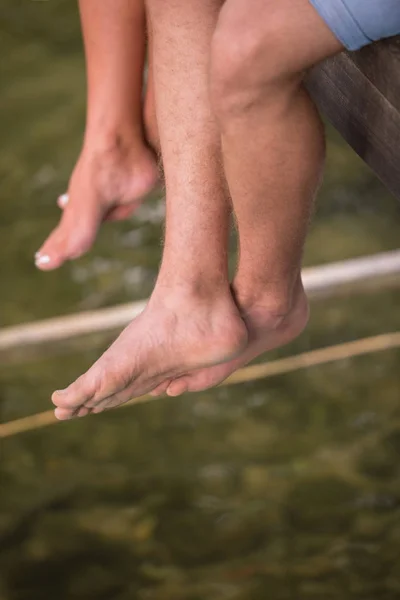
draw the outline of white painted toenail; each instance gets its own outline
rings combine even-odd
[[[59,204],[63,207],[64,207],[68,204],[69,200],[69,195],[67,194],[62,194],[59,198]]]
[[[37,265],[42,265],[47,264],[51,261],[50,256],[46,255],[43,255],[43,256],[39,254],[38,256],[35,256],[35,261]]]

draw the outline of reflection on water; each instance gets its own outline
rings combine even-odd
[[[264,381],[128,409],[11,438],[2,444],[0,539],[1,565],[0,600],[79,599],[157,600],[372,599],[399,598],[400,492],[400,398],[399,352],[389,351]],[[54,200],[63,191],[79,147],[84,115],[83,70],[75,5],[67,0],[16,3],[11,0],[0,1],[1,50],[8,58],[1,67],[4,86],[0,99],[2,121],[0,231],[4,249],[0,256],[1,293],[0,304],[1,326],[136,299],[149,295],[157,271],[163,213],[163,202],[155,197],[128,223],[106,226],[92,254],[52,275],[38,273],[32,266],[32,255],[59,215]],[[400,218],[398,206],[338,138],[331,134],[329,169],[307,248],[306,262],[313,264],[397,247]],[[69,382],[98,356],[106,340],[97,338],[65,349],[64,356],[40,356],[22,364],[3,356],[0,371],[0,398],[4,421],[48,408],[50,391]],[[278,356],[400,328],[400,292],[382,291],[315,303],[308,332]]]

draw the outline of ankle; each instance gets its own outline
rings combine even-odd
[[[141,129],[139,129],[127,124],[115,125],[109,128],[104,127],[100,127],[94,130],[88,126],[85,132],[84,143],[84,148],[91,152],[101,155],[126,155],[135,150],[138,152],[145,150],[146,146]]]
[[[221,277],[217,278],[200,276],[196,277],[192,273],[186,277],[175,274],[170,276],[167,275],[161,271],[158,278],[152,297],[160,298],[165,305],[166,302],[169,306],[181,303],[185,304],[202,303],[214,303],[231,296],[228,278]]]
[[[255,312],[261,311],[270,315],[272,320],[274,320],[278,323],[289,315],[305,295],[300,275],[294,282],[290,281],[274,284],[270,282],[262,284],[242,281],[235,279],[232,286],[234,295],[238,306],[242,313]]]
[[[228,280],[224,286],[212,286],[203,281],[193,280],[185,282],[168,282],[158,281],[148,304],[149,311],[162,313],[172,322],[174,327],[179,320],[186,323],[189,331],[193,322],[198,332],[208,349],[206,353],[211,353],[214,364],[232,359],[239,355],[246,347],[248,342],[248,330],[233,299]],[[199,328],[196,324],[202,324]]]

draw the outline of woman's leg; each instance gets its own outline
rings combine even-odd
[[[155,123],[143,123],[143,74],[146,46],[145,10],[143,0],[79,0],[87,67],[88,92],[87,103],[87,122],[82,151],[70,181],[68,193],[59,198],[59,206],[64,209],[60,223],[45,242],[36,257],[36,265],[45,271],[59,267],[64,261],[78,257],[91,247],[100,224],[104,219],[123,219],[130,215],[144,197],[156,184],[158,177],[156,158],[146,142],[145,132],[149,131],[154,138],[158,135]],[[152,97],[152,78],[150,74],[146,115],[148,122],[155,118]]]

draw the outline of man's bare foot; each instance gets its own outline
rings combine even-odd
[[[275,311],[271,310],[268,295],[243,302],[239,299],[243,319],[248,329],[248,344],[245,350],[237,357],[229,362],[188,374],[172,381],[166,381],[150,393],[155,397],[166,393],[170,396],[178,396],[186,392],[197,392],[218,385],[234,372],[262,354],[287,344],[296,338],[304,329],[308,321],[309,310],[308,303],[303,287],[300,282],[291,310],[285,315],[277,315]]]
[[[101,222],[105,220],[120,220],[128,218],[136,209],[144,198],[155,186],[158,180],[158,169],[155,154],[142,143],[128,144],[117,138],[95,150],[90,149],[88,143],[82,152],[71,178],[68,193],[59,198],[58,203],[63,212],[60,222],[47,239],[35,257],[36,266],[42,270],[56,269],[66,261],[80,256],[90,249],[94,241]]]
[[[198,294],[182,294],[154,293],[145,311],[128,326],[114,343],[90,369],[65,390],[54,392],[52,399],[57,408],[55,412],[57,419],[64,420],[77,416],[85,416],[91,412],[98,413],[117,406],[154,389],[164,381],[173,379],[196,369],[230,360],[242,353],[247,344],[247,330],[228,289],[224,292],[211,297]]]

